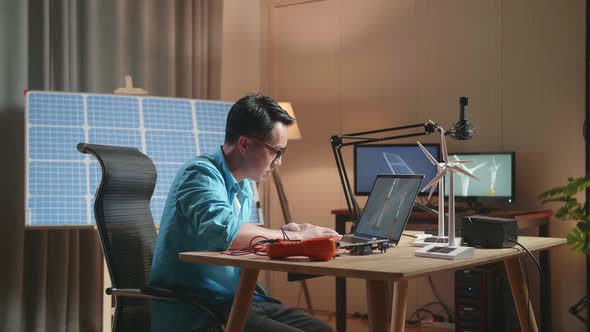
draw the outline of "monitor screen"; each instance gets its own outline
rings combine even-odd
[[[437,168],[427,158],[417,144],[390,144],[370,145],[358,145],[354,147],[354,173],[355,195],[368,195],[378,174],[421,174],[425,176],[421,189],[436,176]],[[433,157],[440,161],[440,144],[423,144]],[[428,194],[428,192],[422,194]]]
[[[505,200],[510,202],[514,199],[515,161],[515,152],[507,152],[505,153],[449,153],[450,160],[473,160],[472,162],[463,164],[464,168],[480,179],[479,181],[458,173],[454,173],[454,191],[455,197],[494,198]],[[445,176],[445,195],[449,195],[449,177]]]

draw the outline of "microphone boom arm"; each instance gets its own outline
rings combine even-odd
[[[421,136],[430,134],[436,131],[440,127],[429,119],[426,123],[381,129],[354,133],[342,135],[335,135],[330,138],[332,149],[336,163],[342,188],[345,196],[346,204],[353,221],[353,230],[355,229],[360,217],[360,208],[354,196],[353,192],[345,166],[341,151],[342,147],[353,145],[361,145],[375,142],[379,142],[392,140],[411,137]],[[414,133],[383,137],[372,137],[364,135],[373,135],[379,133],[384,133],[410,129],[423,127],[423,131]],[[346,140],[356,140],[349,142],[343,142]]]

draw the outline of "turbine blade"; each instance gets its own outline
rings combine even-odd
[[[479,181],[480,179],[464,169],[462,167],[458,166],[450,166],[451,169],[463,174],[472,178]]]
[[[473,160],[456,160],[452,162],[457,163],[461,163],[461,164],[465,163],[469,163],[475,161]]]
[[[428,198],[429,202],[433,194],[436,187],[436,186],[437,185],[433,186],[430,188],[430,192]],[[438,183],[437,184],[438,186]]]
[[[487,162],[483,162],[483,163],[474,167],[470,169],[471,172],[475,172],[478,169],[484,166]]]
[[[437,165],[438,163],[438,162],[418,140],[417,143],[422,151],[423,151],[426,156],[431,162],[433,165]]]
[[[422,190],[422,192],[426,191],[429,188],[434,185],[438,184],[438,180],[442,178],[445,174],[444,168],[443,170],[438,173]]]

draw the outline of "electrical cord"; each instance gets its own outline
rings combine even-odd
[[[263,236],[254,236],[250,241],[248,246],[246,248],[238,249],[229,249],[221,252],[221,254],[236,256],[254,254],[263,256],[267,256],[266,249],[266,244],[276,243],[282,241],[279,239],[269,239]],[[283,236],[283,240],[290,241],[290,240],[283,226],[281,226],[280,229]],[[253,241],[257,239],[263,239],[259,241],[255,242]]]
[[[528,255],[536,265],[537,269],[538,269],[541,280],[541,287],[547,286],[549,285],[545,285],[544,275],[539,263],[532,253],[524,246],[517,241],[510,239],[508,239],[508,241],[514,243],[524,249]],[[519,251],[522,253],[520,250]]]
[[[440,305],[447,316],[447,320],[450,324],[455,322],[454,313],[442,300],[437,290],[431,277],[429,276],[428,278],[432,291],[434,295],[438,301],[434,301],[426,304],[419,308],[414,311],[406,321],[406,327],[418,327],[425,317],[420,315],[421,312],[427,312],[430,316],[430,321],[444,321],[444,317],[438,313],[435,313],[431,310],[426,308],[433,305]],[[416,319],[412,319],[416,316]]]
[[[526,262],[521,261],[521,257],[525,257],[524,255],[524,251],[522,251],[518,248],[512,248],[516,250],[521,254],[517,257],[517,259],[521,270],[524,270],[525,281],[527,290],[527,305],[526,309],[527,313],[527,328],[526,332],[530,332],[530,308],[531,304],[530,291],[529,278],[528,269],[526,265]],[[517,241],[509,240],[512,242],[516,242]],[[526,248],[524,250],[528,251]]]
[[[540,280],[540,286],[542,289],[546,287],[550,287],[550,285],[547,285],[546,282],[543,271],[542,270],[539,263],[534,255],[524,246],[517,241],[510,239],[507,240],[513,243],[514,243],[523,249],[528,255],[535,264],[539,272]],[[529,305],[531,301],[530,298],[530,293],[528,277],[528,273],[526,265],[526,263],[520,265],[524,265],[524,269],[526,274],[527,289],[529,300]],[[527,307],[527,316],[530,324],[530,322],[530,313]],[[523,256],[524,254],[523,252],[519,250]],[[528,328],[530,328],[530,325],[529,326]],[[520,259],[519,262],[520,264]]]
[[[431,322],[438,321],[442,321],[444,320],[443,316],[437,314],[430,310],[423,307],[415,310],[405,322],[407,327],[416,327],[420,326],[420,323],[426,318],[430,318],[429,321]],[[428,314],[425,316],[420,315],[421,312]],[[412,318],[416,317],[416,319]]]
[[[449,308],[444,302],[438,292],[434,284],[433,280],[431,276],[428,276],[429,283],[433,292],[433,293],[440,304],[446,312],[448,317],[447,317],[449,322],[452,323],[455,321],[454,316],[454,311]]]

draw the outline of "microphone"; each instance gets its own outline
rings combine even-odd
[[[468,97],[464,96],[460,96],[460,118],[458,122],[454,124],[450,131],[451,137],[456,140],[467,140],[471,139],[474,133],[475,129],[467,120],[467,115]]]

